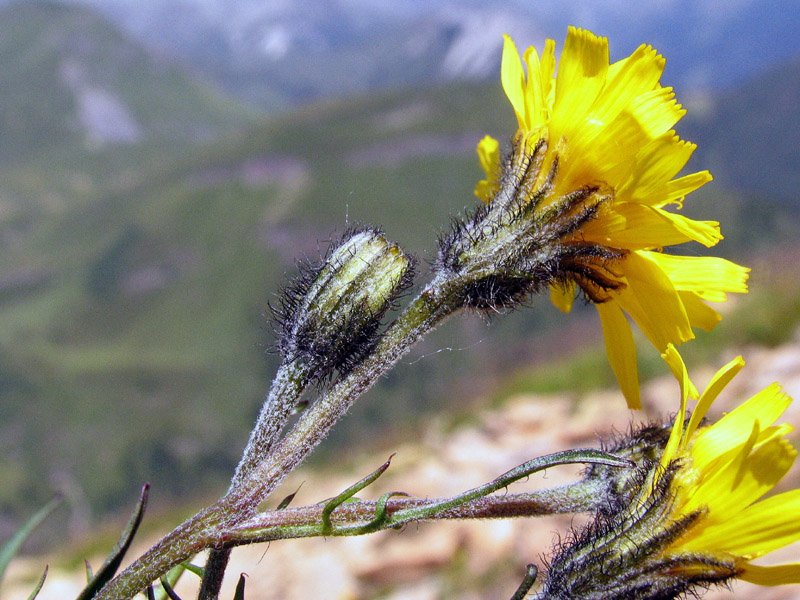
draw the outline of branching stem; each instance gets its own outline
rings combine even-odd
[[[260,449],[269,446],[269,452],[259,463],[246,457],[238,469],[229,492],[214,504],[202,510],[171,532],[104,587],[97,596],[97,600],[119,600],[132,597],[171,568],[203,550],[221,546],[220,533],[253,516],[257,508],[292,470],[297,467],[326,436],[332,427],[347,411],[359,396],[365,392],[424,336],[461,307],[456,293],[459,287],[452,279],[435,278],[410,304],[388,329],[372,353],[356,366],[348,376],[341,379],[305,411],[293,429],[277,445],[271,446],[272,436],[266,435],[267,444],[255,443]]]

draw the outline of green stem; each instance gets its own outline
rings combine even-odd
[[[272,383],[270,391],[261,409],[257,420],[231,482],[229,492],[236,488],[268,454],[278,438],[309,384],[308,371],[305,365],[297,362],[283,362],[280,367]],[[230,554],[230,549],[212,549],[207,560],[198,598],[200,600],[215,600],[219,594]]]
[[[577,485],[531,493],[505,494],[501,496],[491,496],[467,502],[454,508],[439,509],[448,499],[394,498],[386,503],[386,512],[389,517],[379,529],[387,529],[399,526],[406,522],[411,511],[417,511],[419,518],[413,520],[450,520],[531,517],[566,513],[583,512],[596,508],[595,502]],[[326,528],[323,522],[323,505],[300,507],[262,513],[224,532],[223,537],[225,545],[234,546],[288,539],[324,536],[328,537],[360,535],[370,533],[363,526],[375,517],[378,501],[357,501],[344,504],[337,508],[332,518],[333,528]]]
[[[407,308],[403,313],[389,328],[373,352],[354,368],[348,376],[340,380],[323,396],[305,411],[293,429],[273,449],[269,456],[243,481],[237,491],[242,494],[237,506],[258,506],[290,472],[295,469],[327,435],[332,427],[349,409],[358,397],[364,393],[424,336],[459,308],[460,304],[452,291],[459,288],[450,281],[446,281],[446,285],[437,285],[438,280],[434,280]]]
[[[227,547],[225,548],[212,548],[205,566],[198,596],[198,600],[215,600],[218,598],[230,556],[231,548]]]
[[[131,598],[141,591],[149,584],[174,567],[216,543],[216,532],[223,526],[225,511],[224,498],[216,503],[202,510],[168,534],[100,590],[93,600],[119,600]]]
[[[594,508],[597,498],[603,497],[598,488],[605,484],[586,479],[564,487],[528,494],[491,496],[496,492],[529,475],[559,465],[582,463],[604,464],[620,468],[633,467],[629,461],[598,450],[586,449],[564,451],[531,460],[511,470],[490,482],[449,498],[424,500],[407,498],[389,499],[394,493],[385,494],[378,502],[359,501],[342,504],[338,496],[321,506],[282,510],[256,516],[254,520],[240,525],[224,536],[224,544],[229,545],[294,537],[362,535],[384,529],[400,527],[410,522],[432,519],[451,518],[502,518],[584,511]],[[361,489],[378,477],[384,469],[380,469],[356,485]],[[337,523],[332,522],[332,511],[336,509]],[[340,496],[349,494],[347,490]]]
[[[237,467],[231,483],[231,489],[238,487],[267,455],[277,440],[309,384],[308,369],[302,364],[292,362],[281,365],[274,379],[268,396],[263,405],[242,457]]]
[[[206,548],[220,546],[219,532],[251,517],[259,505],[292,470],[323,440],[334,424],[375,381],[409,351],[414,344],[461,307],[454,292],[459,287],[452,282],[436,279],[425,288],[388,329],[372,354],[366,358],[346,377],[340,380],[321,398],[305,411],[298,422],[282,441],[274,446],[259,465],[248,457],[236,472],[235,483],[226,495],[215,504],[201,511],[171,532],[104,587],[96,596],[96,600],[119,600],[132,597],[171,568]],[[286,381],[299,381],[296,377]]]
[[[528,564],[526,570],[526,574],[518,588],[510,600],[523,600],[527,597],[529,591],[535,582],[538,572],[538,568],[533,564]]]

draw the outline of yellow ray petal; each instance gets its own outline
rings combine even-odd
[[[605,77],[609,64],[607,39],[598,37],[587,31],[570,27],[561,56],[555,83],[555,95],[551,120],[554,135],[557,140],[563,135],[567,136],[583,127],[590,108],[605,84]]]
[[[719,313],[704,303],[697,294],[691,292],[679,291],[679,296],[683,304],[692,327],[698,327],[706,331],[710,331],[718,324],[722,317]]]
[[[695,149],[695,145],[681,140],[672,132],[668,132],[652,140],[639,150],[636,159],[636,168],[632,172],[630,178],[620,184],[617,197],[621,200],[640,202],[658,207],[667,201],[663,199],[667,195],[664,190],[666,183],[684,167]]]
[[[501,65],[501,80],[503,88],[517,116],[520,128],[525,128],[527,123],[525,101],[525,77],[518,51],[513,41],[508,35],[504,35],[504,44]]]
[[[694,292],[706,300],[708,295],[714,297],[715,292],[727,292],[744,293],[748,292],[747,283],[750,269],[718,257],[701,257],[679,256],[660,253],[650,253],[649,257],[666,273],[677,290]]]
[[[499,187],[500,165],[499,141],[487,135],[478,143],[476,150],[480,164],[486,175],[486,179],[479,181],[474,191],[475,195],[485,202],[489,202],[496,193]]]
[[[685,236],[686,241],[692,240],[702,244],[707,247],[715,246],[723,237],[720,232],[719,223],[715,221],[699,221],[687,218],[681,215],[668,212],[655,207],[650,210],[658,212],[659,216],[669,222],[676,232]],[[662,244],[668,246],[671,242]]]
[[[673,460],[680,446],[681,442],[688,397],[691,393],[696,391],[688,376],[688,372],[682,358],[673,345],[669,344],[662,356],[680,385],[681,393],[681,403],[679,412],[675,416],[671,433],[662,455],[661,463],[664,468]]]
[[[575,284],[572,280],[564,284],[554,284],[550,286],[550,297],[551,301],[561,312],[568,313],[571,311],[575,295]]]
[[[762,566],[747,564],[738,578],[751,583],[764,586],[773,586],[800,583],[800,563],[793,563],[789,564],[770,566]]]
[[[525,89],[525,95],[527,122],[528,127],[534,128],[538,125],[543,124],[547,119],[547,94],[548,82],[542,81],[542,69],[538,54],[535,48],[531,46],[525,52],[523,59],[527,66],[528,80]]]
[[[773,496],[757,503],[740,512],[737,518],[730,519],[704,530],[701,535],[680,544],[681,548],[690,551],[717,551],[726,552],[749,559],[758,557],[792,543],[800,539],[800,489]]]
[[[761,432],[756,444],[757,449],[760,445],[770,443],[776,439],[785,438],[794,431],[793,427],[787,423],[781,424],[765,428]]]
[[[613,302],[596,304],[600,316],[608,358],[629,408],[634,409],[641,409],[641,403],[636,354],[634,339],[628,322],[621,309]]]
[[[499,151],[499,142],[493,137],[487,135],[479,141],[476,149],[479,159],[480,164],[488,178],[496,177],[500,162]]]
[[[570,144],[579,146],[579,153],[599,165],[617,163],[612,173],[627,175],[637,152],[653,138],[672,126],[675,115],[670,106],[669,93],[656,86],[663,68],[664,61],[651,47],[641,46],[635,53],[623,61],[624,65],[617,64],[617,68],[606,79],[606,83],[596,101],[586,113],[586,122],[570,138]],[[607,140],[614,140],[614,153],[607,153]],[[610,175],[606,180],[613,185],[619,181],[618,176]],[[592,160],[590,155],[593,151],[600,153],[599,160]],[[671,118],[663,118],[663,113],[670,113]],[[665,127],[666,121],[671,123]]]
[[[542,91],[545,104],[548,108],[548,112],[552,108],[555,92],[555,80],[554,75],[556,66],[555,51],[555,41],[549,38],[545,43],[545,47],[542,53],[540,64],[540,80],[542,84]]]
[[[687,426],[684,436],[686,440],[691,438],[710,407],[719,394],[741,370],[746,363],[740,355],[719,369],[716,373],[700,397]]]
[[[645,312],[646,322],[638,324],[648,335],[664,344],[657,349],[664,351],[668,342],[679,344],[694,337],[688,317],[675,287],[668,276],[654,258],[658,253],[643,251],[636,251],[628,254],[622,262],[622,266],[629,289]]]
[[[785,439],[777,439],[753,449],[760,432],[756,422],[751,436],[730,464],[714,470],[711,475],[703,480],[693,496],[682,508],[684,515],[706,506],[710,508],[706,520],[709,525],[725,520],[735,520],[737,513],[757,501],[765,494],[773,489],[788,472],[798,454]]]
[[[660,350],[665,349],[670,342],[670,339],[665,339],[655,327],[651,323],[652,316],[642,307],[634,293],[630,289],[626,284],[626,287],[616,291],[613,295],[614,299],[625,312],[631,317],[648,339],[653,346]]]
[[[634,165],[634,158],[642,143],[646,142],[646,134],[642,125],[633,115],[624,112],[609,120],[601,120],[592,111],[582,116],[585,120],[578,129],[572,132],[569,138],[569,150],[574,159],[565,164],[560,176],[566,181],[561,182],[566,188],[581,185],[590,177],[601,179],[616,187],[623,178],[627,176]],[[608,140],[614,140],[613,153],[609,153]]]
[[[689,241],[697,241],[707,246],[715,245],[721,238],[718,222],[709,221],[696,221],[639,203],[623,202],[615,205],[603,211],[600,217],[588,223],[583,229],[586,240],[595,241],[613,247],[631,250],[652,249],[679,244]]]
[[[649,45],[642,44],[629,56],[610,65],[607,78],[607,84],[603,94],[616,99],[614,103],[620,106],[627,106],[631,100],[638,96],[657,88],[667,60]]]
[[[629,109],[639,122],[645,125],[647,138],[653,139],[666,133],[687,113],[674,99],[672,88],[658,88],[639,96],[630,103]]]
[[[757,420],[765,427],[769,426],[776,422],[791,403],[791,398],[782,392],[780,386],[776,384],[772,384],[723,417],[711,426],[699,429],[694,437],[692,448],[692,454],[696,468],[703,470],[717,457],[728,451],[737,447],[748,437],[752,428],[752,423]]]
[[[711,472],[718,469],[725,469],[743,450],[744,440],[730,437],[723,440],[718,446],[702,445],[698,447],[692,444],[691,454],[692,458],[692,468],[698,472]],[[792,432],[793,428],[787,424],[782,424],[761,429],[754,447],[759,448],[765,445],[774,443]],[[697,431],[697,438],[701,437],[708,427],[698,426]]]
[[[654,190],[648,203],[655,206],[663,206],[669,203],[673,203],[681,207],[685,196],[709,182],[713,180],[713,176],[706,170],[699,172],[690,174],[680,178],[668,181],[663,185],[663,190]]]

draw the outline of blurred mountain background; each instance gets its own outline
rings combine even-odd
[[[0,540],[58,489],[69,499],[71,526],[77,536],[98,519],[130,505],[143,481],[153,482],[155,509],[223,492],[277,364],[265,308],[292,273],[297,258],[318,257],[332,234],[352,223],[381,223],[392,238],[429,261],[450,216],[474,204],[472,188],[481,175],[473,149],[485,132],[506,140],[516,124],[498,81],[502,32],[512,33],[521,48],[554,36],[560,48],[568,23],[586,27],[611,39],[612,59],[622,58],[647,41],[669,58],[664,79],[690,111],[677,131],[700,146],[689,168],[712,170],[717,180],[690,197],[687,215],[720,220],[727,239],[713,252],[755,267],[752,294],[731,304],[726,321],[686,349],[690,360],[716,356],[720,345],[778,345],[792,335],[800,318],[798,249],[800,143],[800,4],[754,1],[584,2],[440,2],[195,0],[98,0],[82,2],[0,2],[0,399]],[[489,323],[470,315],[451,320],[376,386],[337,428],[315,458],[321,462],[347,448],[401,440],[437,411],[464,415],[475,402],[496,402],[511,392],[569,390],[576,395],[611,383],[596,316],[589,309],[562,316],[542,296],[530,307]],[[640,357],[645,374],[663,370],[654,351]]]

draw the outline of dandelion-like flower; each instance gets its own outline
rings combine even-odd
[[[673,463],[676,467],[669,485],[673,499],[670,518],[677,521],[694,514],[699,515],[691,526],[664,549],[667,554],[700,554],[728,559],[734,563],[738,578],[762,585],[800,583],[800,562],[775,566],[757,566],[751,561],[800,539],[800,488],[761,499],[773,490],[793,465],[797,452],[784,437],[794,429],[789,424],[776,424],[793,400],[776,384],[769,386],[711,425],[704,425],[703,420],[710,406],[719,393],[745,364],[740,356],[719,370],[699,399],[688,421],[676,419],[660,462],[665,472]],[[685,413],[687,398],[694,390],[680,355],[671,345],[663,356],[681,383],[682,393],[681,415]]]
[[[785,437],[793,428],[777,422],[792,400],[774,383],[710,425],[703,420],[714,400],[745,364],[740,356],[718,371],[698,401],[690,417],[684,420],[688,397],[698,397],[680,356],[671,344],[663,356],[682,386],[681,411],[671,427],[651,427],[620,443],[616,450],[621,456],[635,455],[641,458],[637,474],[621,473],[617,482],[613,471],[589,474],[607,479],[607,497],[595,521],[564,544],[553,558],[538,599],[668,600],[737,578],[765,586],[800,583],[800,563],[766,566],[756,565],[752,561],[800,539],[800,488],[767,497],[789,470],[798,454]]]
[[[555,43],[548,39],[541,57],[532,46],[521,60],[513,41],[506,35],[502,61],[502,84],[520,125],[509,156],[502,160],[498,142],[487,135],[478,145],[478,157],[487,177],[476,186],[476,194],[490,206],[515,195],[517,202],[535,201],[537,214],[560,214],[566,204],[580,216],[558,230],[558,242],[572,251],[562,251],[550,266],[551,301],[562,310],[569,311],[578,286],[599,311],[609,360],[630,408],[641,407],[634,340],[626,313],[661,353],[669,343],[679,344],[694,337],[693,328],[712,329],[721,316],[703,301],[725,302],[728,292],[746,292],[747,269],[721,258],[677,256],[661,252],[662,248],[694,240],[710,248],[722,239],[717,222],[691,220],[666,208],[681,208],[684,197],[712,179],[707,170],[674,178],[687,162],[696,146],[679,139],[672,128],[685,112],[675,101],[672,89],[659,84],[665,61],[651,46],[641,45],[631,56],[609,65],[608,41],[584,30],[569,28],[556,76]],[[584,204],[583,214],[574,207],[577,201]]]

